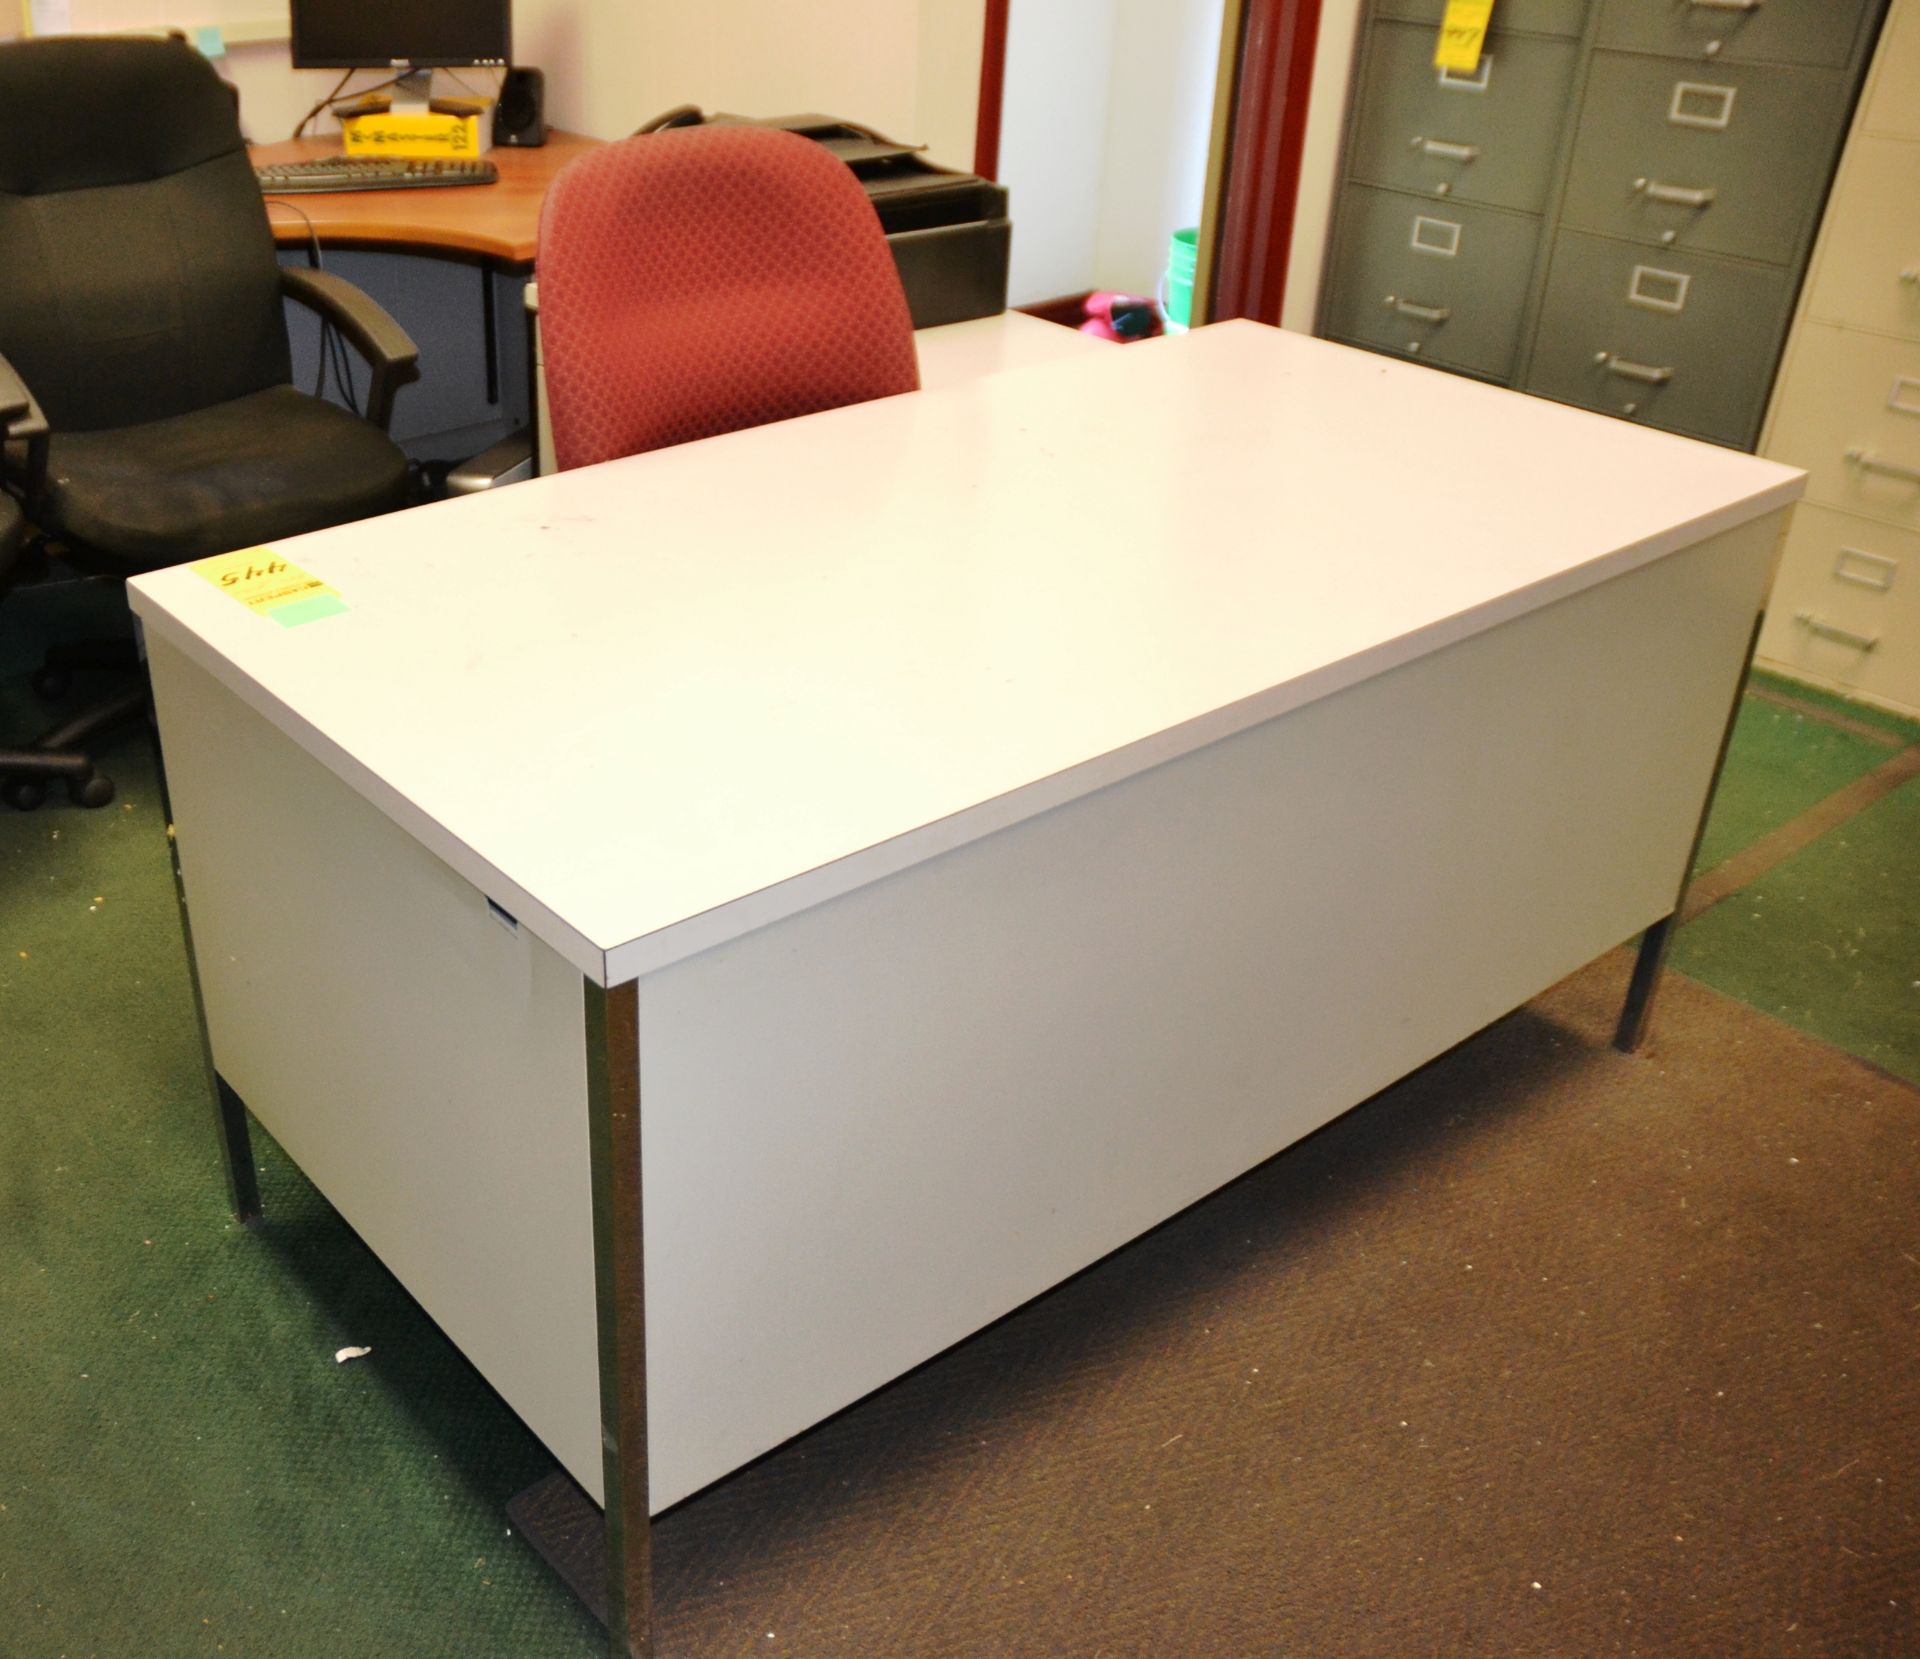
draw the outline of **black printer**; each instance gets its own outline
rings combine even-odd
[[[978,176],[938,167],[924,159],[918,148],[891,140],[868,128],[835,117],[810,114],[761,119],[724,114],[706,115],[695,106],[681,106],[649,121],[640,132],[705,122],[754,124],[790,131],[818,142],[845,162],[867,191],[894,256],[916,329],[996,314],[1005,309],[1011,231],[1006,188]]]

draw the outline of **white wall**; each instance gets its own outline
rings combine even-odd
[[[1105,169],[1094,257],[1099,287],[1152,295],[1167,264],[1170,232],[1200,224],[1225,0],[1119,0],[1111,98],[1105,136]]]
[[[1360,0],[1323,0],[1303,143],[1301,170],[1282,305],[1282,327],[1312,333],[1320,284],[1326,260],[1329,228],[1338,177],[1341,142],[1359,28]]]
[[[1117,0],[1010,0],[999,154],[999,181],[1009,189],[1013,232],[1009,279],[1009,303],[1022,304],[1094,288],[1094,249],[1098,236],[1103,176],[1103,155],[1112,89]]]
[[[795,5],[792,0],[626,0],[517,0],[516,55],[546,70],[555,122],[600,137],[620,137],[652,114],[682,102],[751,116],[822,112],[853,118],[905,141],[926,142],[934,159],[950,165],[971,167],[984,19],[984,0],[834,0],[834,4]]]
[[[1222,0],[1015,0],[1010,9],[999,175],[1010,191],[1014,233],[1008,299],[1017,305],[1099,287],[1151,295],[1164,268],[1170,231],[1199,223],[1223,7]]]
[[[601,138],[620,137],[663,108],[686,101],[752,116],[821,111],[860,120],[904,140],[927,143],[935,160],[971,168],[985,0],[698,0],[515,0],[515,58],[546,71],[551,122]],[[284,43],[231,47],[219,67],[241,90],[243,127],[255,142],[283,138],[338,77],[336,72],[292,70]],[[41,7],[66,5],[72,28],[91,32],[156,24],[195,25],[285,19],[284,0],[35,0]],[[19,0],[0,0],[0,17],[17,30]],[[466,80],[484,91],[493,77],[469,71]],[[382,78],[370,71],[355,82]]]

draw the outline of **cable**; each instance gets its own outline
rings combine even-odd
[[[356,416],[362,413],[352,379],[351,361],[345,341],[329,319],[321,313],[317,346],[318,366],[314,394],[315,398],[324,398],[330,366],[342,400]],[[294,203],[270,197],[265,199],[265,206],[270,210],[276,207],[295,213],[306,224],[308,264],[311,269],[324,270],[320,243],[310,214]]]
[[[344,71],[330,92],[313,106],[297,125],[290,136],[294,140],[303,136],[307,127],[322,111],[326,109],[338,98],[354,71],[349,69]]]
[[[456,69],[449,67],[444,67],[437,72],[446,74],[465,91],[477,97],[486,98],[486,93],[477,91],[464,79]],[[504,68],[496,72],[498,76],[491,96],[497,101],[506,73]]]
[[[311,269],[324,269],[320,244],[314,224],[309,214],[295,203],[279,198],[267,197],[263,203],[268,210],[278,207],[294,213],[306,224],[308,239],[308,263]]]
[[[328,95],[313,106],[296,127],[291,137],[297,139],[303,136],[308,125],[320,114],[340,101],[342,91],[355,70],[346,70]],[[357,89],[354,96],[360,98],[396,85],[401,77],[393,76],[385,80]]]

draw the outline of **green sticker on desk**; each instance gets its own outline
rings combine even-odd
[[[265,547],[255,547],[202,559],[191,566],[205,579],[257,613],[268,616],[284,627],[296,627],[349,610],[335,589]]]

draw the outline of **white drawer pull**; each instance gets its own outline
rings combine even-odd
[[[1469,163],[1479,158],[1481,151],[1477,146],[1417,136],[1410,140],[1410,148],[1433,157],[1465,163]]]
[[[1392,295],[1387,295],[1384,303],[1398,314],[1437,324],[1446,322],[1451,316],[1450,308],[1424,305]]]
[[[1890,591],[1898,568],[1898,560],[1866,550],[1843,546],[1838,550],[1833,572],[1834,579],[1881,592]]]
[[[1594,362],[1608,372],[1626,379],[1654,386],[1665,385],[1672,379],[1675,371],[1669,366],[1653,366],[1630,361],[1606,351],[1595,352]]]
[[[1876,649],[1880,636],[1862,634],[1836,625],[1809,611],[1796,612],[1796,620],[1815,635],[1865,651]]]
[[[1863,447],[1854,447],[1845,451],[1845,459],[1863,470],[1901,480],[1920,484],[1920,468],[1883,459]]]
[[[1717,191],[1712,187],[1693,188],[1664,184],[1641,176],[1632,182],[1635,193],[1643,193],[1648,199],[1670,204],[1703,209],[1713,203]]]
[[[1763,0],[1689,0],[1689,4],[1704,9],[1727,11],[1752,12],[1760,8]]]

